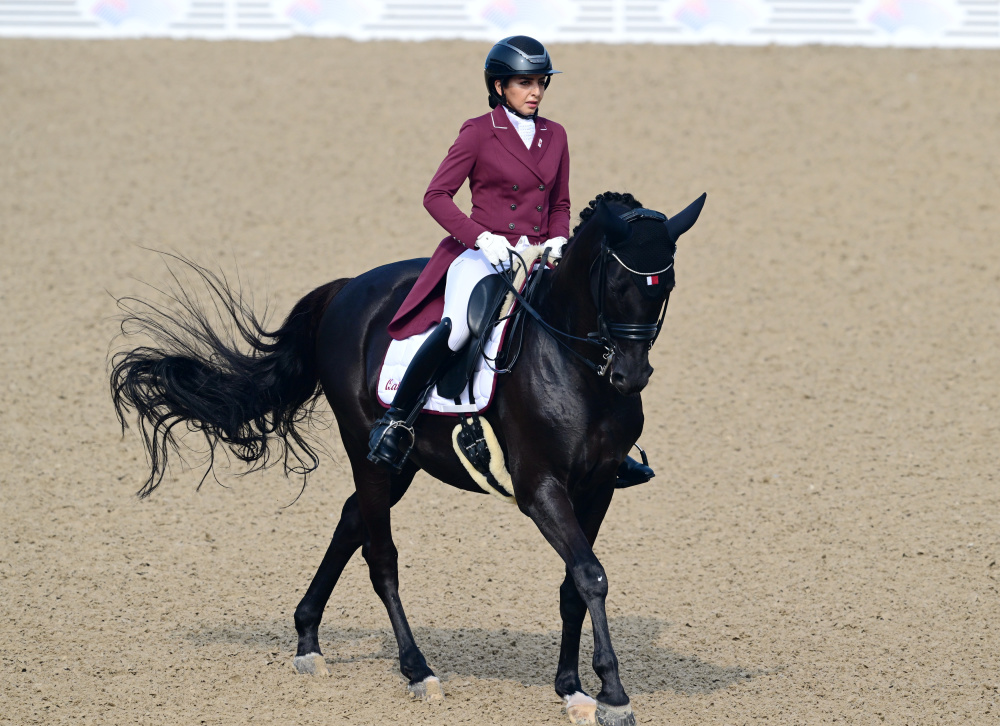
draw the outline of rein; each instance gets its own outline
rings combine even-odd
[[[519,306],[514,315],[521,311],[535,320],[553,339],[576,357],[599,376],[603,376],[613,356],[613,351],[604,341],[593,338],[594,334],[589,334],[586,338],[575,336],[560,330],[547,323],[528,301],[525,296],[521,294],[507,277],[505,270],[500,270],[497,275],[502,279],[504,284],[513,295]],[[572,348],[565,340],[571,340],[605,348],[604,365],[598,365]],[[498,372],[510,372],[513,366],[513,360],[503,370],[494,369]],[[547,259],[547,250],[541,259],[541,266],[539,273],[543,269]],[[516,252],[511,252],[524,264],[523,258]],[[514,361],[518,357],[520,350],[514,356]]]
[[[609,323],[605,317],[605,293],[608,259],[614,259],[626,270],[634,275],[645,276],[661,274],[673,267],[673,259],[667,267],[655,272],[644,272],[633,270],[624,264],[615,252],[608,247],[606,236],[602,240],[600,253],[591,266],[591,278],[593,274],[593,268],[599,261],[598,330],[583,337],[575,336],[560,330],[547,323],[501,270],[499,275],[523,311],[534,319],[560,345],[575,356],[600,377],[604,376],[610,367],[618,350],[614,340],[648,341],[650,350],[662,329],[666,311],[665,299],[656,323]],[[643,218],[666,223],[667,216],[657,211],[637,207],[619,216],[626,224]],[[602,363],[597,364],[571,347],[567,341],[580,342],[603,349]],[[541,259],[543,269],[547,258],[547,252]],[[513,365],[508,365],[505,372],[510,370]],[[524,262],[517,253],[513,252],[520,260]],[[530,294],[530,286],[526,291]]]

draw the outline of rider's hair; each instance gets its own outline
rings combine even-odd
[[[603,200],[607,204],[615,203],[626,206],[629,210],[643,207],[643,205],[629,193],[623,193],[607,191],[596,197],[588,203],[588,207],[583,209],[580,214],[580,223],[573,229],[572,236],[575,236],[578,232],[594,214],[599,201]]]

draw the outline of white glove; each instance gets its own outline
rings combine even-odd
[[[486,231],[479,235],[477,239],[477,246],[486,256],[489,262],[495,266],[510,259],[510,252],[513,248],[509,243],[505,237]]]
[[[544,243],[543,247],[550,249],[549,259],[554,260],[558,260],[562,258],[563,248],[567,241],[566,237],[556,237],[548,240]]]

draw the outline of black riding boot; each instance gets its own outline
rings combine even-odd
[[[402,468],[415,442],[413,424],[436,381],[444,363],[451,357],[452,352],[447,344],[452,328],[451,319],[445,318],[421,345],[408,366],[397,389],[391,406],[383,417],[376,422],[370,434],[368,460],[398,473]]]
[[[648,460],[644,451],[640,448],[642,464],[631,457],[627,457],[620,465],[617,472],[617,477],[616,488],[626,488],[647,482],[656,475],[648,464]]]

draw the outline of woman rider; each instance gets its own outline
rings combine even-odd
[[[423,405],[422,395],[449,356],[463,347],[470,335],[466,316],[469,297],[476,283],[509,262],[511,249],[540,244],[550,248],[549,259],[558,259],[569,234],[570,217],[568,144],[564,127],[538,115],[538,109],[553,74],[557,73],[543,44],[527,36],[512,36],[499,41],[487,55],[484,72],[492,112],[465,122],[423,197],[426,210],[450,234],[441,242],[388,327],[390,335],[399,341],[440,323],[419,348],[397,388],[392,405],[371,431],[369,460],[397,471],[403,466],[413,433],[403,424],[415,407]],[[648,480],[654,473],[629,457],[618,473],[633,484]],[[470,185],[472,210],[467,216],[452,199],[467,179]]]

